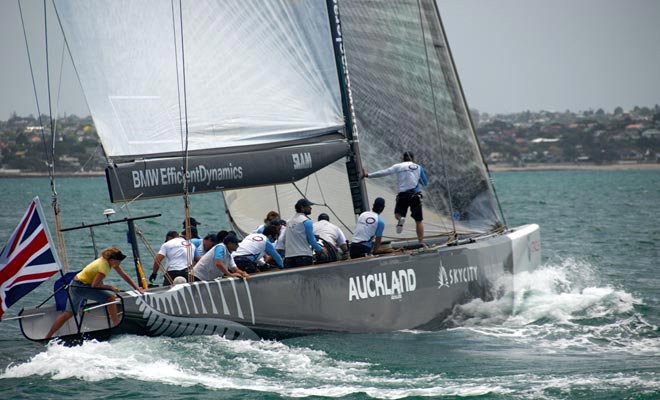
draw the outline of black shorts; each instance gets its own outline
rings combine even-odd
[[[422,196],[421,192],[415,193],[413,190],[405,192],[401,192],[397,195],[396,199],[396,203],[394,213],[406,217],[408,208],[410,208],[412,218],[416,221],[423,221],[422,204]]]
[[[234,261],[237,267],[241,270],[249,274],[252,274],[260,271],[256,263],[249,257],[244,257],[238,256],[234,257]]]
[[[186,283],[188,280],[188,271],[187,269],[184,269],[180,270],[168,270],[167,273],[173,282],[176,277],[182,277],[186,279]],[[170,282],[168,281],[167,277],[164,276],[163,281],[163,286],[170,286]]]
[[[313,257],[311,256],[297,256],[293,257],[286,257],[284,261],[284,268],[289,268],[305,266],[312,265],[313,263]]]
[[[366,256],[366,255],[371,253],[371,247],[358,243],[351,243],[349,251],[350,251],[350,258],[353,259],[360,258]]]
[[[338,252],[336,247],[332,244],[328,242],[323,239],[320,239],[323,244],[323,247],[327,250],[327,254],[320,252],[315,255],[314,264],[319,264],[333,262],[338,260]]]

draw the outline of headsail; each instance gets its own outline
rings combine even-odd
[[[352,0],[338,2],[341,18],[341,29],[351,83],[351,91],[359,136],[362,161],[368,171],[380,170],[400,161],[403,151],[412,151],[417,161],[423,164],[430,181],[424,200],[424,223],[427,236],[451,232],[488,232],[501,224],[495,200],[454,68],[435,2],[431,0],[394,0],[380,1]],[[226,196],[230,211],[238,222],[244,221],[239,229],[250,229],[258,224],[269,209],[278,209],[283,216],[293,215],[293,205],[302,193],[316,203],[327,203],[330,207],[316,206],[313,213],[327,212],[336,215],[333,222],[346,221],[347,230],[354,226],[353,210],[344,166],[339,162],[297,183],[297,188],[287,185],[230,193]],[[391,238],[415,237],[414,223],[404,227],[404,236],[396,234],[392,216],[396,194],[396,177],[366,180],[369,198],[384,197],[387,202],[384,214],[387,222],[385,236]]]
[[[360,135],[362,160],[369,171],[381,170],[400,160],[403,151],[412,151],[417,162],[423,164],[430,181],[424,200],[425,214],[428,209],[443,218],[436,221],[436,228],[450,230],[453,218],[458,231],[488,231],[500,223],[496,204],[469,117],[442,26],[435,0],[390,0],[386,1],[340,1],[344,39],[352,85],[352,92]],[[368,181],[373,185],[378,184],[384,188],[395,188],[396,184],[393,177]]]
[[[330,28],[324,0],[295,2],[287,1],[230,0],[213,2],[181,0],[181,10],[169,0],[91,2],[82,0],[54,0],[62,28],[106,154],[118,168],[131,168],[127,174],[129,182],[136,171],[152,168],[141,161],[158,159],[158,169],[164,163],[178,172],[183,164],[181,158],[184,147],[182,104],[187,106],[188,146],[190,157],[219,156],[217,166],[203,165],[209,169],[226,167],[222,154],[260,150],[262,158],[275,164],[278,156],[267,151],[307,142],[321,143],[338,141],[336,133],[344,127],[332,43],[327,40]],[[226,185],[217,181],[211,188],[216,191]],[[185,99],[183,95],[183,68],[185,64]],[[286,171],[280,181],[291,181]],[[145,188],[143,199],[151,195]],[[112,200],[120,200],[116,190]]]
[[[30,292],[61,269],[57,254],[51,245],[50,235],[38,197],[35,197],[9,240],[0,253],[0,320],[7,309],[22,297]]]

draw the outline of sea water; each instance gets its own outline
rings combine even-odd
[[[439,332],[405,331],[382,334],[335,334],[310,336],[282,341],[229,341],[217,336],[179,338],[120,336],[106,342],[89,341],[78,347],[33,343],[23,338],[15,321],[0,321],[0,397],[9,399],[30,398],[206,398],[210,399],[339,398],[347,399],[450,398],[485,399],[651,399],[660,398],[660,194],[660,170],[643,171],[558,171],[500,172],[492,174],[509,227],[532,222],[541,226],[544,261],[540,269],[516,278],[516,308],[511,310],[508,301],[475,301],[457,308],[448,321],[453,328]],[[56,180],[65,227],[106,220],[101,211],[114,206],[120,219],[125,211],[108,202],[103,178],[69,178]],[[49,216],[50,194],[47,178],[0,179],[0,241],[6,241],[34,195],[39,195]],[[168,229],[181,229],[182,202],[179,198],[135,202],[131,208],[132,216],[161,212],[163,216],[138,223],[145,236],[157,247]],[[191,196],[192,216],[203,222],[200,232],[220,230],[227,222],[219,198],[214,195]],[[83,266],[94,255],[89,230],[68,233],[71,265]],[[98,246],[118,245],[126,249],[124,224],[96,228],[94,236]],[[49,295],[45,284],[9,310],[4,317],[14,316],[20,308],[32,306]],[[142,245],[143,260],[150,258]]]

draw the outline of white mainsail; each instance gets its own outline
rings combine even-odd
[[[54,0],[58,15],[105,152],[112,161],[136,159],[183,152],[185,145],[185,112],[187,108],[188,148],[191,154],[209,149],[291,141],[341,129],[343,122],[333,49],[329,36],[328,14],[325,1],[280,1],[240,0],[202,1],[182,0],[179,13],[179,3],[168,0],[114,1]]]

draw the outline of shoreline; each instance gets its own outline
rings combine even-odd
[[[623,164],[607,164],[603,165],[587,164],[531,164],[523,166],[515,166],[503,164],[489,164],[488,168],[492,172],[531,171],[555,171],[578,170],[602,170],[606,171],[625,170],[660,170],[660,163],[625,163]],[[24,172],[13,170],[0,170],[0,178],[32,178],[49,177],[48,173],[44,172]],[[88,172],[56,172],[54,176],[59,178],[64,177],[105,177],[105,171],[90,171]]]
[[[632,163],[610,164],[597,165],[595,164],[529,164],[521,167],[503,164],[489,164],[488,168],[492,172],[528,171],[544,171],[589,170],[601,170],[605,171],[628,170],[660,170],[660,163]]]
[[[6,171],[0,170],[0,178],[36,178],[49,177],[49,174],[46,172],[30,172]],[[105,177],[105,171],[90,171],[88,172],[56,172],[53,176],[58,178],[65,177]]]

